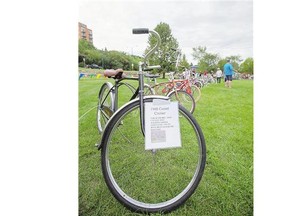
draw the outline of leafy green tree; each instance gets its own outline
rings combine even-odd
[[[208,54],[207,49],[208,48],[199,46],[195,48],[192,48],[193,52],[192,55],[195,60],[198,60],[198,70],[201,71],[207,70],[209,72],[213,70],[214,71],[216,70],[218,65],[218,61],[220,60],[220,56],[217,54],[209,53]]]
[[[217,64],[217,65],[223,72],[224,65],[227,63],[227,59],[220,59]]]
[[[190,64],[188,62],[186,58],[186,56],[187,55],[183,54],[179,65],[180,65],[179,70],[182,71],[186,68],[188,68],[186,69],[190,68]]]
[[[226,57],[226,59],[230,59],[230,63],[232,64],[234,69],[238,71],[240,66],[240,64],[242,60],[241,56],[240,55],[236,55],[234,56],[230,56]]]
[[[240,65],[240,69],[239,69],[241,73],[249,73],[253,74],[254,72],[254,62],[253,58],[248,58]]]
[[[177,40],[173,37],[172,32],[170,26],[166,23],[160,22],[162,23],[158,24],[154,30],[160,35],[161,39],[161,44],[159,48],[158,49],[157,53],[152,54],[150,59],[149,60],[150,65],[161,65],[161,71],[163,75],[163,78],[165,78],[165,73],[173,69],[174,68],[173,64],[170,63],[176,61],[174,53],[175,51],[172,50],[172,48],[177,49],[179,45],[178,44]],[[157,41],[155,37],[151,34],[148,39],[148,46],[145,52],[146,54],[149,49],[155,45]]]
[[[204,46],[205,47],[199,46],[191,49],[193,50],[192,55],[192,56],[194,59],[199,61],[200,60],[207,54],[207,48]]]
[[[128,55],[126,53],[117,51],[109,51],[105,48],[104,50],[100,50],[94,47],[92,43],[88,42],[85,40],[79,40],[78,49],[78,56],[79,66],[82,67],[84,66],[84,57],[85,59],[86,66],[88,64],[96,64],[103,67],[104,68],[122,68],[125,70],[131,70],[132,68],[132,63],[133,65],[133,69],[137,69],[138,67],[138,62],[140,61],[141,57]]]
[[[85,40],[81,39],[78,41],[78,51],[79,53],[83,53],[87,50],[95,50],[95,48],[92,43],[89,42]]]
[[[224,65],[226,64],[228,59],[230,60],[230,62],[235,70],[239,71],[240,72],[239,70],[240,66],[241,61],[242,63],[242,59],[240,55],[237,55],[233,56],[229,56],[219,60],[218,65],[218,66],[223,72]]]

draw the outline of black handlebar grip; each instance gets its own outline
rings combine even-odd
[[[149,33],[149,29],[147,28],[136,28],[132,30],[133,34],[148,34]]]

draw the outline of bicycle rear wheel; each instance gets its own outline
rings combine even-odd
[[[144,95],[154,95],[155,93],[154,89],[149,85],[148,84],[144,84]]]
[[[195,109],[196,105],[195,101],[192,95],[188,93],[185,91],[181,90],[177,90],[177,92],[175,91],[172,92],[167,95],[171,100],[172,101],[177,101],[191,113],[193,113]]]
[[[112,92],[110,90],[114,86],[110,83],[108,82],[103,84],[100,90],[98,98],[97,112],[96,117],[97,126],[100,133],[102,133],[104,129],[106,124],[109,119],[113,114],[114,106],[114,96]]]
[[[139,119],[139,101],[133,101],[121,109],[113,116],[104,132],[101,144],[102,149],[101,156],[102,171],[104,176],[105,181],[109,189],[116,199],[122,204],[133,211],[145,213],[162,212],[169,212],[177,208],[181,205],[193,194],[199,183],[203,174],[206,160],[206,150],[204,137],[200,127],[193,116],[179,104],[179,120],[182,148],[177,148],[150,150],[145,150],[145,139],[141,130]],[[152,102],[152,98],[146,98],[144,103]]]

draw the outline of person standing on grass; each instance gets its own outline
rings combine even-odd
[[[219,67],[218,69],[217,67],[216,75],[217,83],[221,83],[222,72]]]
[[[235,70],[234,69],[231,63],[230,64],[230,60],[228,58],[226,65],[225,63],[224,68],[225,80],[226,78],[225,82],[225,86],[231,88],[232,86],[232,75],[235,73],[232,71],[238,72]]]

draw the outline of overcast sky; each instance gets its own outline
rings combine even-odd
[[[244,59],[248,57],[253,57],[253,4],[252,0],[240,1],[225,1],[221,0],[207,1],[162,1],[159,0],[151,1],[85,1],[82,0],[79,4],[79,22],[86,24],[88,28],[92,29],[94,46],[99,49],[103,49],[123,51],[131,54],[142,55],[147,45],[148,38],[147,35],[132,35],[132,28],[144,27],[154,29],[161,21],[169,24],[173,35],[179,43],[179,47],[186,55],[189,62],[197,63],[192,58],[192,48],[199,46],[206,46],[208,52],[217,53],[222,57],[233,55],[239,55]]]

